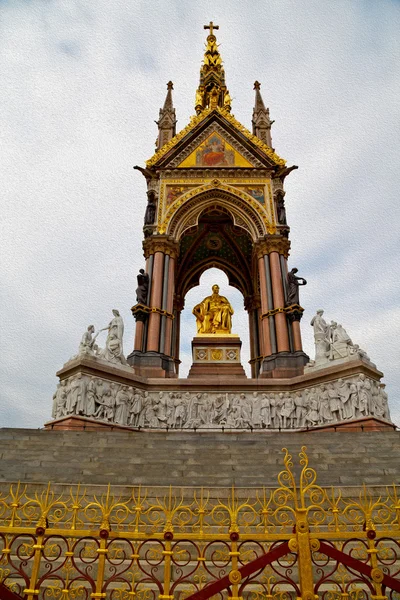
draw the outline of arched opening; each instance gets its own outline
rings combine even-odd
[[[192,313],[193,307],[211,294],[211,286],[216,283],[220,286],[220,293],[228,299],[232,306],[235,312],[232,318],[232,332],[239,334],[242,342],[241,358],[247,377],[251,376],[249,363],[250,357],[249,332],[249,320],[247,311],[244,308],[244,301],[243,294],[236,288],[230,285],[227,274],[219,268],[209,268],[203,271],[196,286],[192,286],[186,294],[184,298],[184,308],[181,314],[180,359],[181,360],[180,371],[180,377],[186,378],[192,363],[191,341],[196,334],[196,322],[195,317]]]
[[[253,294],[256,284],[254,280],[253,261],[253,244],[249,233],[244,229],[235,225],[229,212],[220,207],[210,205],[204,208],[195,225],[186,231],[181,241],[179,255],[177,263],[176,292],[179,297],[184,298],[190,289],[199,285],[201,274],[211,267],[221,269],[228,277],[229,285],[239,290],[246,297]]]

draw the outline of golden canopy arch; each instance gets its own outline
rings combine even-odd
[[[216,186],[203,186],[199,189],[191,190],[170,207],[162,228],[162,233],[171,236],[178,242],[187,230],[198,225],[199,218],[205,211],[211,209],[214,205],[230,214],[234,225],[247,231],[254,243],[257,239],[275,231],[275,223],[271,220],[267,220],[264,210],[247,194],[228,185],[220,184]]]

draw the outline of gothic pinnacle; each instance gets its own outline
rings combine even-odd
[[[253,133],[272,148],[271,129],[271,124],[274,122],[270,120],[269,109],[265,107],[260,90],[261,84],[257,81],[254,82],[255,98],[255,104],[253,110],[253,116],[252,121],[253,129]]]
[[[231,99],[225,84],[225,75],[214,30],[220,29],[218,25],[216,25],[211,21],[208,25],[204,25],[204,29],[209,29],[209,35],[207,36],[206,47],[203,62],[200,71],[200,83],[196,92],[195,109],[197,114],[200,114],[204,109],[220,107],[230,111],[231,107]]]
[[[157,151],[174,136],[176,132],[176,117],[172,96],[173,84],[171,80],[167,84],[167,92],[163,108],[159,112],[159,119],[157,123],[159,132],[156,144]]]

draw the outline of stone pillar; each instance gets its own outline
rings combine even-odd
[[[257,378],[259,369],[261,346],[259,334],[259,325],[258,321],[259,317],[258,312],[260,305],[260,297],[258,294],[253,296],[246,296],[244,300],[244,306],[248,313],[249,321],[250,354],[251,376],[253,378]]]
[[[172,344],[173,348],[173,353],[175,365],[175,369],[176,375],[179,375],[180,355],[180,326],[181,312],[184,307],[184,302],[180,296],[175,297],[174,308],[173,334],[173,340]]]
[[[302,311],[300,306],[286,307],[287,266],[286,262],[290,246],[288,238],[280,234],[267,236],[258,242],[255,249],[257,254],[260,283],[262,322],[260,329],[264,339],[263,350],[263,362],[259,377],[268,377],[278,378],[302,375],[304,366],[309,360],[302,350],[299,323]]]
[[[173,305],[175,285],[175,258],[171,255],[169,261],[168,284],[167,299],[166,310],[168,314],[166,317],[165,338],[165,344],[164,353],[169,356],[173,355],[172,346],[171,344],[172,340],[172,328],[173,320],[172,316],[173,310]]]
[[[141,320],[137,319],[136,322],[135,330],[134,349],[136,351],[142,352],[143,350],[143,337],[145,325],[144,320]]]
[[[168,289],[169,265],[170,257],[167,253],[164,258],[163,283],[163,287],[161,307],[162,311],[166,313]],[[164,353],[165,345],[166,319],[166,315],[162,313],[161,318],[160,329],[159,348],[159,352]]]
[[[300,351],[302,351],[302,343],[300,325],[300,321],[296,320],[292,322],[293,342],[294,350],[295,352]]]
[[[258,259],[258,265],[260,284],[261,307],[262,317],[261,325],[262,329],[262,337],[263,341],[262,352],[263,356],[270,356],[272,352],[271,347],[271,343],[270,330],[268,318],[267,314],[271,307],[269,305],[268,301],[266,276],[264,262],[264,256],[260,256]]]
[[[270,253],[270,262],[274,307],[278,311],[275,315],[277,346],[277,352],[290,352],[288,326],[285,313],[279,311],[279,309],[284,309],[285,305],[285,298],[282,280],[282,276],[279,253],[275,251]]]
[[[161,251],[156,251],[154,257],[153,275],[152,282],[152,287],[150,303],[150,309],[161,309],[161,305],[163,286],[164,255]],[[147,346],[147,351],[159,352],[160,325],[160,314],[157,310],[150,313],[149,320]]]
[[[269,257],[268,255],[264,255],[264,264],[266,276],[267,291],[268,305],[272,309],[274,305],[273,300],[272,285],[270,268]],[[269,322],[270,335],[271,347],[272,354],[277,353],[276,333],[274,316],[270,315],[268,318]]]
[[[174,267],[179,247],[177,243],[168,236],[146,236],[143,245],[146,261],[146,269],[150,277],[148,298],[146,307],[137,306],[133,309],[136,320],[135,348],[127,361],[142,375],[152,377],[175,377],[174,361],[171,352],[171,330],[175,271]],[[140,323],[141,319],[145,323]]]

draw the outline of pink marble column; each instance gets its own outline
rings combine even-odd
[[[272,286],[274,304],[274,308],[284,308],[285,304],[283,287],[281,270],[279,256],[279,252],[270,252],[270,262]],[[277,347],[278,352],[290,351],[288,327],[285,313],[277,313],[275,316]]]
[[[268,312],[269,308],[268,304],[267,291],[267,286],[265,270],[263,257],[258,258],[258,263],[260,282],[261,308],[261,313],[264,314]],[[270,335],[268,318],[264,317],[261,322],[262,335],[260,337],[260,343],[261,349],[263,356],[270,356],[272,352],[271,347]]]
[[[163,272],[164,254],[158,250],[154,255],[152,283],[150,306],[152,308],[161,308],[162,291],[163,283]],[[161,316],[159,312],[151,312],[149,318],[148,332],[147,347],[147,351],[152,351],[159,352],[160,324]]]
[[[166,309],[168,313],[172,314],[173,310],[173,304],[175,285],[175,259],[170,255],[169,265],[168,280],[168,286],[167,307]],[[172,326],[172,318],[167,317],[166,323],[165,336],[165,343],[164,352],[167,356],[171,356]]]
[[[144,327],[144,323],[145,322],[137,320],[135,325],[135,329],[134,350],[136,351],[143,351],[143,337]]]
[[[298,351],[303,351],[302,344],[300,325],[300,322],[298,321],[293,321],[292,323],[293,343],[293,347],[295,352]]]

